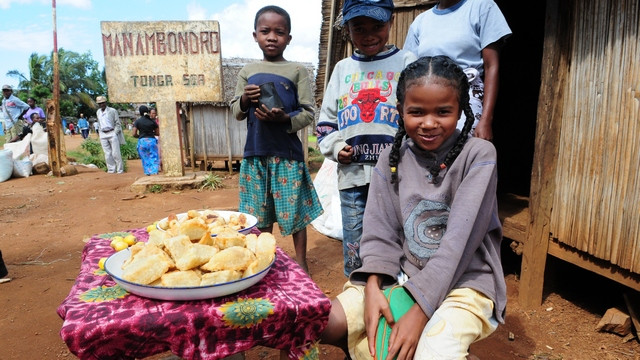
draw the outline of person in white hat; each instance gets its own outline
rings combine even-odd
[[[107,99],[103,96],[97,96],[96,101],[99,108],[96,113],[99,124],[99,136],[105,157],[108,173],[122,173],[124,172],[122,159],[120,151],[120,141],[118,132],[122,132],[119,123],[118,113],[115,109],[107,106]]]
[[[29,109],[29,105],[24,102],[17,97],[13,95],[12,87],[9,85],[3,85],[2,90],[3,95],[2,100],[2,109],[0,109],[0,118],[2,118],[2,124],[6,143],[10,142],[10,141],[21,133],[24,125],[22,118]]]

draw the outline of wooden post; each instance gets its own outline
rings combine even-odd
[[[160,121],[160,132],[162,136],[161,146],[163,166],[163,171],[166,176],[178,177],[184,175],[184,168],[182,160],[182,152],[181,135],[179,121],[180,121],[176,103],[169,101],[157,101],[157,106],[158,116],[164,121]]]
[[[231,175],[233,172],[233,153],[231,143],[229,124],[230,112],[230,107],[226,105],[225,110],[225,135],[227,144],[228,158],[228,170]]]
[[[193,107],[190,103],[187,107],[187,112],[186,116],[189,121],[189,136],[187,142],[188,142],[190,161],[193,172],[196,172],[195,167],[195,146],[194,142],[195,142],[194,118]]]
[[[550,236],[550,218],[555,190],[555,177],[559,137],[561,131],[563,94],[568,68],[567,60],[570,52],[570,20],[570,5],[561,0],[548,0],[546,10],[545,38],[543,48],[541,86],[537,112],[536,140],[533,163],[529,204],[530,221],[527,239],[524,244],[519,292],[519,300],[523,308],[531,308],[540,306],[542,302],[544,276]]]
[[[59,177],[61,176],[61,168],[67,164],[66,149],[64,141],[64,137],[61,120],[56,100],[47,99],[46,102],[46,113],[49,166],[54,176]]]

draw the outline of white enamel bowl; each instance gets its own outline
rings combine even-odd
[[[244,290],[257,283],[267,274],[275,261],[275,257],[269,266],[258,273],[243,279],[220,284],[192,287],[161,287],[137,284],[122,279],[122,264],[129,258],[131,253],[130,249],[125,249],[110,256],[105,262],[104,266],[105,270],[114,280],[118,284],[130,293],[144,297],[162,300],[178,301],[199,300],[220,297],[235,293]]]

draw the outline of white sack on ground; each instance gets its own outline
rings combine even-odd
[[[321,167],[317,173],[313,181],[315,189],[319,197],[324,213],[312,221],[311,225],[319,232],[325,235],[339,240],[343,240],[341,212],[337,178],[337,163],[329,159],[325,159]]]

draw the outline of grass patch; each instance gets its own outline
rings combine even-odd
[[[223,178],[216,174],[212,173],[208,173],[208,174],[204,176],[204,180],[200,188],[199,187],[199,191],[208,190],[215,190],[223,187]]]
[[[318,162],[322,163],[323,162],[325,158],[323,154],[317,149],[313,147],[309,146],[308,151],[308,161],[311,162]]]
[[[87,138],[82,143],[80,147],[81,151],[76,150],[67,152],[67,156],[75,159],[75,161],[81,164],[93,164],[104,171],[108,170],[107,169],[102,146],[99,140],[91,138]],[[139,159],[139,155],[137,151],[137,140],[131,136],[125,134],[125,143],[120,146],[121,155],[123,160],[123,165],[125,172],[127,169],[127,160],[135,159]]]
[[[155,184],[148,187],[147,192],[152,193],[161,193],[165,190],[164,189],[163,185],[157,184]]]

